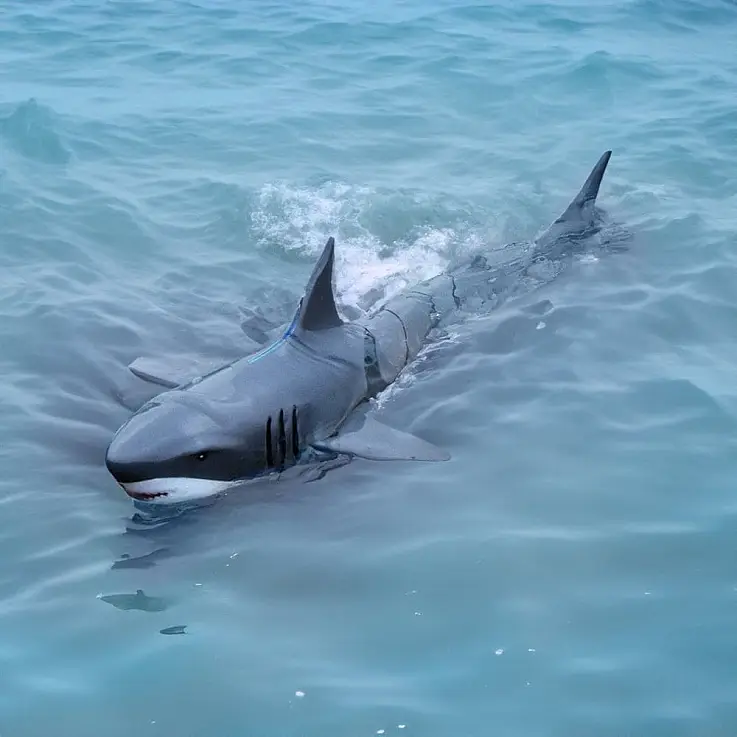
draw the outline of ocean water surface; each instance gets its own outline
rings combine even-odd
[[[276,0],[106,0],[0,1],[0,736],[92,736],[417,737],[638,735],[733,737],[737,728],[737,55],[737,5],[730,0],[624,0],[599,2]],[[139,354],[198,361],[230,360],[254,348],[240,324],[254,307],[292,310],[327,236],[337,237],[336,289],[345,308],[440,272],[456,257],[482,250],[503,261],[507,242],[533,237],[565,208],[604,149],[614,149],[598,203],[632,235],[625,252],[577,258],[557,278],[465,323],[416,362],[378,404],[381,420],[449,449],[453,459],[443,464],[353,462],[310,484],[273,483],[260,495],[231,494],[196,512],[153,523],[135,508],[104,468],[104,450],[117,427],[155,391],[125,368]]]

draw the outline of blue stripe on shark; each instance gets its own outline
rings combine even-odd
[[[284,332],[282,336],[275,341],[270,345],[245,359],[248,364],[251,364],[275,351],[281,345],[285,342],[294,331],[298,321],[299,311],[299,307],[290,324]]]

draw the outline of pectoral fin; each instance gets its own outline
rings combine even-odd
[[[450,453],[413,435],[385,425],[366,415],[362,415],[348,420],[336,435],[312,444],[314,448],[347,454],[371,460],[404,460],[427,461],[444,461],[450,459]]]
[[[243,332],[258,345],[267,345],[281,335],[289,324],[281,314],[269,316],[265,315],[262,308],[241,308],[241,312],[243,316],[240,325]],[[293,305],[289,305],[293,310]]]
[[[186,358],[175,358],[159,359],[148,357],[137,357],[128,367],[131,372],[139,378],[145,381],[168,388],[175,388],[188,383],[194,379],[207,373],[223,362],[196,363]]]

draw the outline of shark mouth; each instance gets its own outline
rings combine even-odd
[[[152,500],[168,496],[168,492],[138,492],[128,489],[123,486],[127,494],[132,498],[138,501],[152,501]]]
[[[128,483],[119,483],[129,497],[137,501],[159,504],[171,504],[191,500],[207,498],[218,494],[236,483],[232,481],[179,477],[157,478]]]

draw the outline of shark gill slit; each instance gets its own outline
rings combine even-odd
[[[272,420],[271,416],[269,416],[266,423],[265,441],[266,453],[266,464],[267,468],[271,468],[274,464],[273,460],[272,441],[271,426]]]
[[[296,460],[299,453],[299,437],[297,421],[297,406],[293,404],[291,422],[291,441],[293,458]]]
[[[278,433],[277,437],[278,447],[278,461],[280,468],[285,464],[287,447],[284,414],[284,410],[280,408],[278,420]]]

